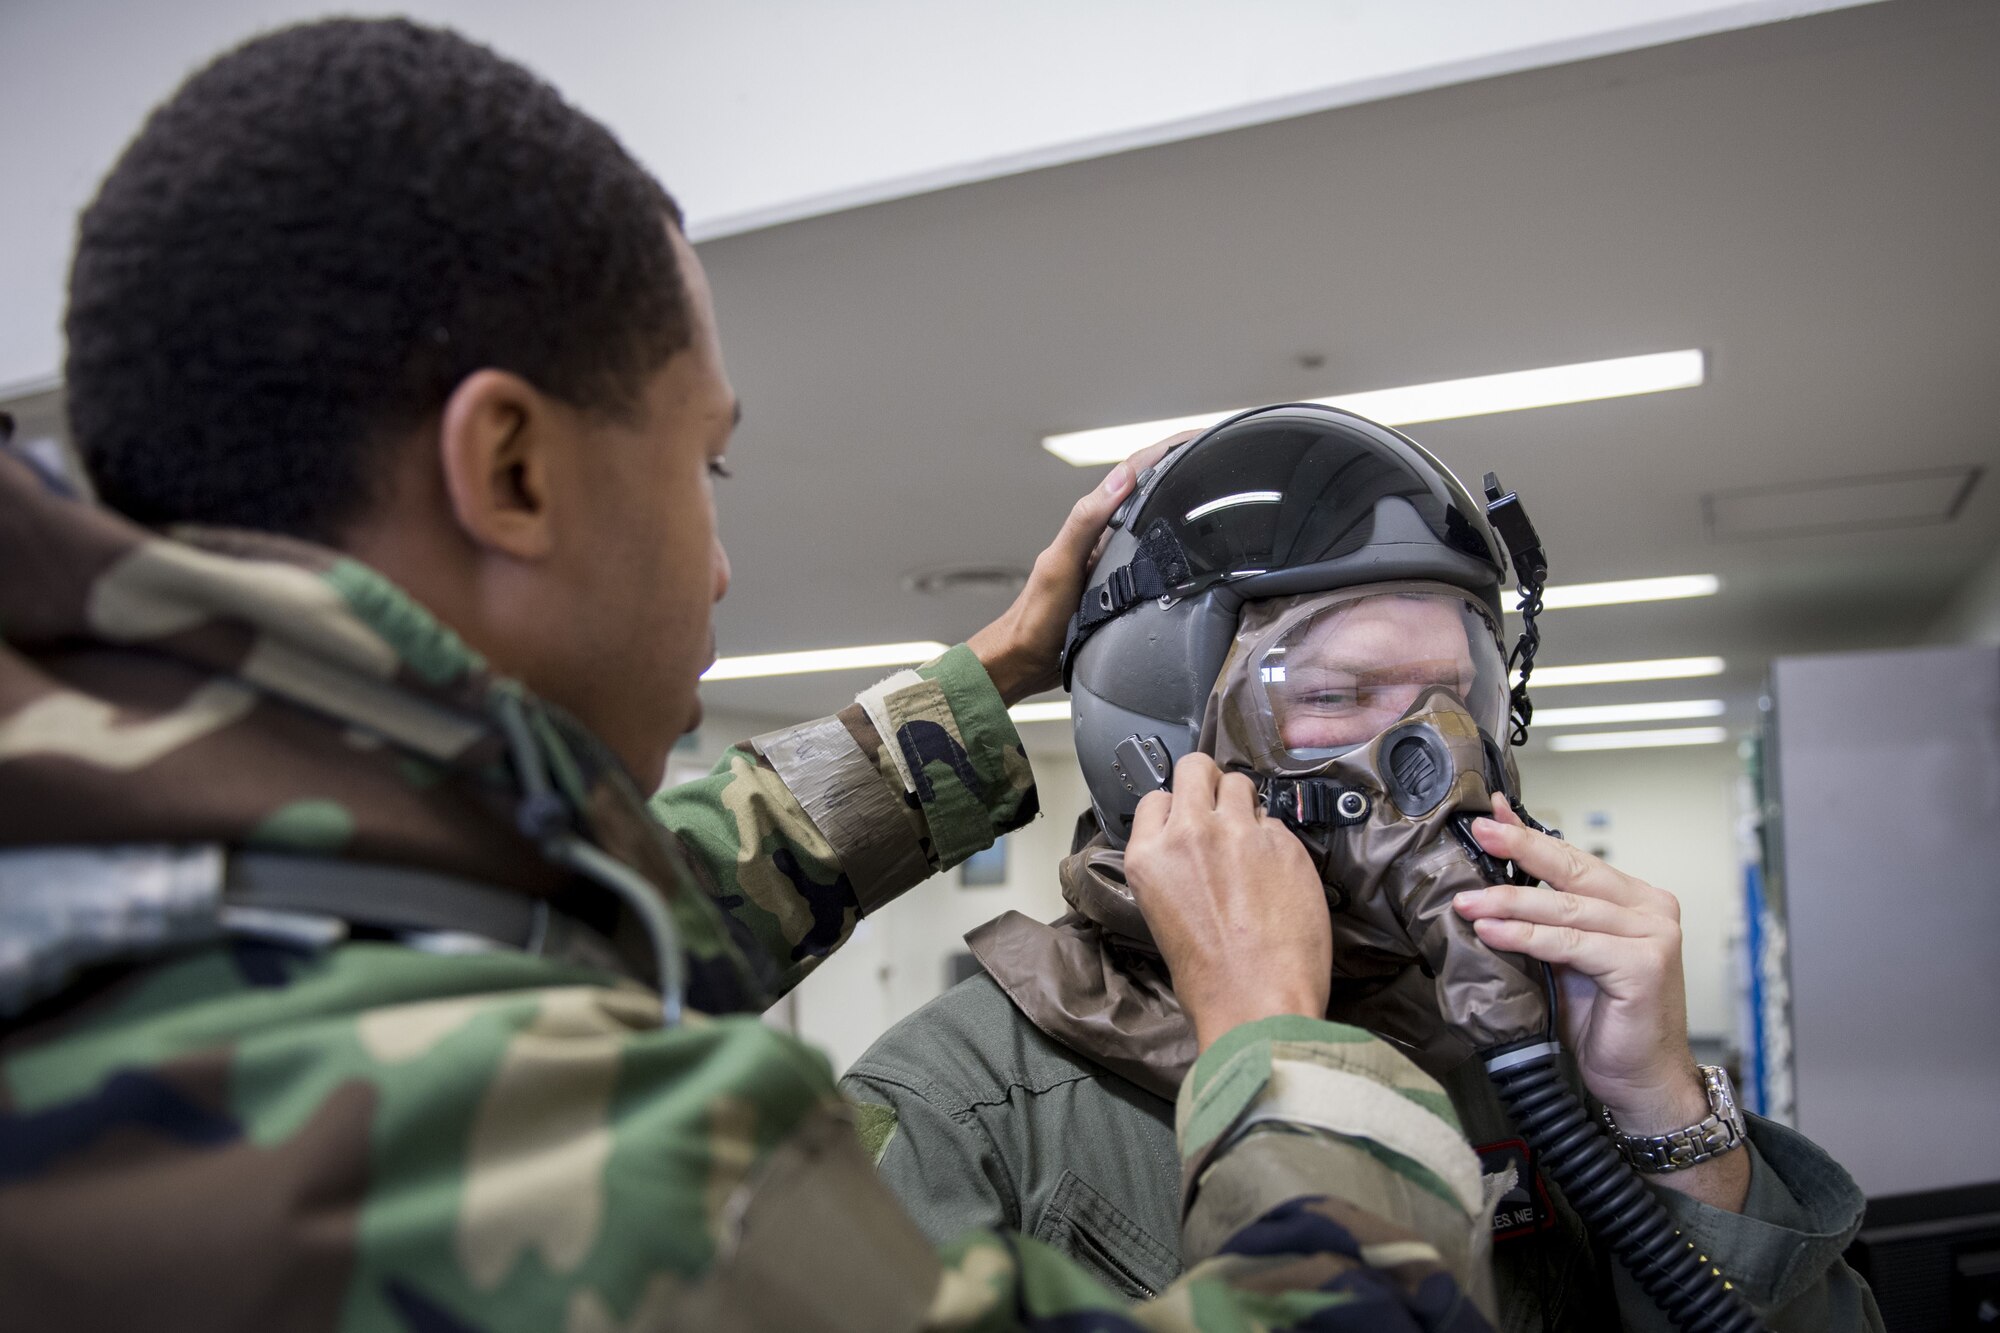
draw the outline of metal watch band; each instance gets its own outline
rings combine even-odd
[[[1711,1114],[1699,1123],[1658,1135],[1627,1135],[1620,1131],[1608,1109],[1600,1108],[1600,1115],[1621,1155],[1638,1171],[1645,1174],[1661,1174],[1681,1170],[1722,1155],[1743,1145],[1747,1140],[1747,1127],[1727,1073],[1718,1066],[1698,1066]]]

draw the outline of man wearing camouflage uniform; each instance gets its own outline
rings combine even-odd
[[[692,724],[709,607],[728,585],[708,487],[734,418],[705,286],[671,203],[602,130],[525,72],[458,38],[401,23],[333,23],[278,32],[217,61],[153,116],[83,219],[71,289],[69,388],[78,441],[111,509],[88,506],[9,455],[0,477],[0,1310],[31,1328],[486,1329],[1175,1327],[1480,1328],[1487,1291],[1479,1169],[1427,1076],[1364,1033],[1322,1021],[1328,948],[1317,884],[1295,843],[1190,772],[1170,824],[1190,871],[1144,903],[1204,1048],[1179,1097],[1188,1274],[1158,1301],[1133,1309],[1027,1238],[978,1232],[936,1253],[877,1184],[823,1058],[754,1018],[874,908],[1034,815],[1033,785],[1004,703],[1042,682],[1096,531],[1133,482],[1129,467],[1079,505],[1017,606],[970,644],[869,691],[838,717],[737,746],[708,779],[645,801],[674,736]]]

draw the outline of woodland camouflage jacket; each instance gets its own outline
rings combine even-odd
[[[1158,1300],[1133,1309],[1051,1250],[1023,1237],[980,1232],[933,1251],[877,1182],[823,1058],[755,1016],[845,938],[860,915],[1034,815],[1033,779],[998,697],[966,649],[886,682],[836,718],[734,747],[709,778],[646,802],[601,743],[503,677],[381,577],[333,552],[257,534],[187,531],[164,537],[50,492],[21,462],[0,454],[0,1306],[9,1327],[63,1329],[556,1330],[894,1328],[1473,1329],[1485,1324],[1420,1228],[1484,1218],[1477,1168],[1436,1085],[1377,1041],[1333,1024],[1268,1019],[1228,1034],[1191,1072],[1178,1103],[1190,1272]],[[648,939],[606,875],[664,900],[688,959],[687,1016],[664,1025]],[[1334,1106],[1387,1098],[1394,1130],[1342,1120]],[[1483,1297],[1482,1263],[1460,1275]]]

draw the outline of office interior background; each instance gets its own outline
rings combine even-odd
[[[703,770],[729,742],[836,709],[885,672],[962,638],[1000,611],[1076,496],[1103,473],[1058,455],[1125,447],[1081,432],[1330,396],[1399,425],[1473,484],[1490,470],[1527,502],[1553,563],[1533,737],[1518,757],[1528,804],[1579,844],[1682,898],[1690,1025],[1700,1048],[1734,1064],[1752,1106],[1805,1128],[1877,1198],[2000,1183],[2000,477],[2000,6],[1969,0],[1558,0],[940,5],[893,0],[534,4],[433,0],[403,6],[523,60],[612,127],[679,198],[713,283],[730,370],[746,408],[720,505],[734,572],[704,724],[674,756],[673,777]],[[311,0],[15,0],[0,11],[0,400],[31,447],[63,455],[60,306],[74,216],[143,114],[200,60],[258,30],[325,11]],[[837,1070],[959,974],[963,932],[1003,911],[1059,915],[1056,870],[1086,799],[1059,694],[1021,712],[1044,813],[994,851],[862,923],[853,941],[769,1016],[821,1045]],[[758,655],[883,645],[870,664],[762,675]]]

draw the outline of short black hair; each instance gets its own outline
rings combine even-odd
[[[646,379],[691,339],[685,291],[665,227],[682,225],[679,207],[609,132],[526,69],[456,34],[403,21],[336,20],[281,29],[228,52],[192,76],[149,117],[80,218],[66,324],[68,405],[77,446],[105,502],[145,524],[188,522],[262,529],[329,541],[372,503],[380,442],[430,420],[464,376],[487,366],[512,371],[573,406],[630,416]]]

